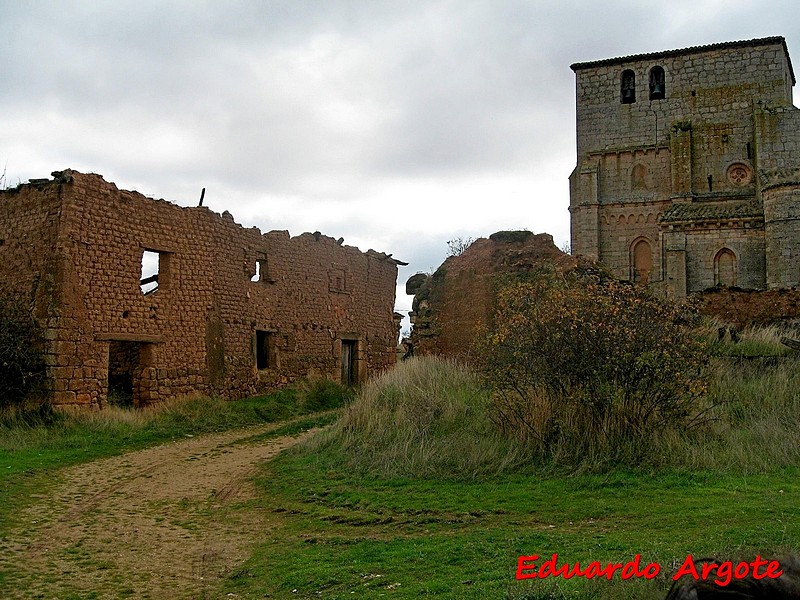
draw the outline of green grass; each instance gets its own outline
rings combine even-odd
[[[491,400],[474,375],[457,363],[431,357],[404,361],[394,369],[367,383],[361,390],[357,399],[346,408],[341,419],[331,430],[316,440],[314,451],[339,457],[346,468],[381,475],[459,477],[513,471],[528,455],[498,432],[491,419]]]
[[[800,517],[796,509],[800,492],[800,470],[792,468],[752,477],[701,472],[616,472],[603,475],[561,476],[513,475],[474,481],[364,477],[338,469],[322,456],[293,451],[266,465],[258,481],[262,493],[257,508],[270,513],[277,523],[243,568],[230,576],[220,590],[244,598],[348,598],[355,597],[544,598],[556,588],[569,597],[660,598],[685,555],[734,554],[745,557],[800,547]],[[516,582],[514,577],[518,556],[536,554],[547,557],[556,552],[565,562],[624,562],[641,553],[643,561],[660,563],[663,576],[655,582],[635,581],[548,580]]]
[[[590,464],[574,465],[565,472],[500,440],[492,431],[489,399],[475,388],[470,375],[449,362],[412,361],[368,385],[331,428],[266,465],[258,481],[262,493],[253,508],[266,512],[274,524],[249,561],[219,588],[242,598],[317,598],[384,597],[501,598],[535,600],[566,598],[662,598],[681,562],[689,555],[752,558],[798,551],[800,537],[800,360],[759,363],[715,359],[707,402],[709,422],[692,430],[657,440],[657,455],[640,464],[604,465],[594,473]],[[514,581],[518,556],[555,554],[568,563],[625,562],[640,554],[644,563],[657,562],[663,571],[657,581],[562,579]]]

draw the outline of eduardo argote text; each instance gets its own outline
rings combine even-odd
[[[661,573],[661,566],[657,563],[647,563],[642,566],[641,555],[636,554],[632,560],[624,563],[602,563],[594,561],[583,567],[577,562],[573,564],[558,561],[558,554],[554,553],[550,558],[541,560],[539,555],[519,556],[517,563],[516,580],[556,577],[567,579],[578,577],[589,579],[606,577],[609,581],[616,576],[623,580],[634,578],[653,579]],[[690,553],[672,577],[675,581],[687,576],[699,580],[710,580],[722,587],[729,585],[732,580],[750,577],[756,580],[768,578],[775,579],[783,575],[779,561],[765,559],[758,555],[751,561],[724,561],[716,562],[710,559],[695,560]]]

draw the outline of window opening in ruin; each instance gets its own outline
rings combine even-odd
[[[628,104],[635,103],[636,99],[635,82],[635,73],[631,70],[626,70],[622,72],[621,81],[621,102],[624,104]]]
[[[157,291],[159,287],[159,279],[161,268],[161,253],[153,250],[144,250],[142,254],[141,264],[142,268],[140,282],[140,288],[143,294],[148,295]]]
[[[273,347],[273,336],[272,332],[257,330],[256,333],[256,366],[258,370],[263,370],[269,368],[274,361],[273,356],[274,352]]]
[[[266,257],[260,258],[255,261],[255,274],[249,279],[253,282],[258,282],[271,283],[275,280],[270,276],[269,269],[268,260]]]
[[[737,268],[735,255],[729,248],[723,248],[716,255],[714,261],[714,265],[715,285],[732,287],[736,285],[736,274]]]
[[[633,281],[636,283],[649,283],[652,270],[652,250],[648,241],[643,238],[634,243],[632,251],[632,261]]]
[[[351,386],[358,383],[357,362],[358,341],[354,340],[342,340],[341,380],[342,385]]]
[[[752,153],[752,147],[751,142],[747,142],[746,145],[746,151],[747,159],[751,159],[753,158]]]
[[[148,399],[143,398],[143,391],[148,388],[145,382],[150,371],[146,368],[149,364],[152,344],[139,342],[123,341],[109,341],[107,393],[109,404],[121,406],[140,406],[146,403]]]
[[[665,72],[663,68],[659,66],[655,66],[650,70],[649,77],[649,100],[657,100],[664,99],[666,94],[665,85]]]

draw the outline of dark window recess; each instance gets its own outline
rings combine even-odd
[[[272,357],[272,333],[266,331],[256,330],[256,366],[258,370],[263,370],[269,368]]]
[[[707,179],[708,183],[709,192],[713,191],[713,177],[712,175],[708,175]]]
[[[126,341],[111,341],[109,345],[108,364],[108,402],[113,405],[128,406],[141,406],[147,403],[150,397],[142,397],[150,388],[150,376],[148,367],[152,365],[152,344]]]
[[[621,81],[621,103],[626,104],[636,103],[636,96],[635,73],[631,70],[626,70],[622,72]]]
[[[639,240],[633,247],[632,257],[633,261],[633,280],[637,283],[649,283],[652,271],[652,250],[650,244],[645,240]]]
[[[659,66],[655,66],[650,70],[649,77],[649,100],[658,100],[666,98],[665,72],[664,69]]]
[[[752,153],[752,146],[750,142],[747,142],[746,147],[746,154],[748,159],[752,159],[753,158]]]

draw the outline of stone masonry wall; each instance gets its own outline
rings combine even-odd
[[[765,218],[767,271],[767,284],[769,288],[800,287],[800,166],[792,169],[762,172],[762,177],[768,185],[762,193]]]
[[[204,207],[186,208],[116,188],[98,176],[66,171],[55,181],[0,194],[0,235],[7,236],[0,250],[20,264],[23,254],[13,248],[23,247],[37,258],[22,273],[33,273],[19,287],[30,289],[50,272],[58,273],[53,288],[36,296],[37,313],[47,314],[54,403],[103,405],[108,399],[109,366],[113,379],[131,387],[134,403],[142,404],[190,393],[210,393],[238,397],[265,391],[313,372],[337,380],[341,376],[342,339],[355,341],[355,368],[360,379],[393,363],[397,332],[392,316],[397,265],[390,257],[373,251],[365,253],[316,233],[290,238],[287,232],[266,232],[240,227],[229,213],[217,214]],[[143,251],[152,251],[159,261],[157,290],[145,294],[140,287]],[[257,340],[261,339],[264,364],[258,365]],[[11,268],[1,271],[5,282],[12,276]],[[261,278],[252,282],[258,260]]]
[[[59,189],[38,184],[8,190],[2,193],[0,205],[0,280],[3,284],[4,291],[39,309],[36,316],[46,324],[48,318],[55,314],[58,298],[54,291],[55,285],[61,276],[56,258],[56,241],[59,229],[61,209]]]
[[[780,37],[771,42],[724,44],[685,51],[677,51],[572,65],[576,75],[578,163],[593,150],[667,145],[671,124],[690,116],[700,122],[708,122],[713,128],[732,127],[722,152],[738,158],[752,136],[746,131],[752,128],[752,98],[758,98],[776,105],[790,105],[793,81],[784,44]],[[649,70],[657,65],[665,70],[666,98],[662,100],[649,100]],[[624,105],[620,100],[621,72],[627,69],[633,70],[636,76],[636,102]]]
[[[694,297],[699,312],[704,315],[716,317],[725,322],[740,328],[756,325],[769,325],[800,318],[800,289],[781,289],[761,291],[724,288],[719,288],[705,291]]]
[[[772,170],[794,168],[800,164],[800,110],[792,106],[782,106],[776,107],[766,106],[761,110],[757,111],[755,120],[756,144],[758,155],[758,167],[762,170]]]
[[[631,268],[631,259],[632,245],[643,238],[651,247],[654,272],[658,273],[662,258],[658,220],[666,204],[662,202],[649,204],[620,204],[600,207],[599,250],[598,262],[604,265],[608,265],[611,272],[620,279],[633,279]]]
[[[716,286],[715,273],[715,257],[721,249],[726,248],[733,252],[736,258],[736,279],[730,285],[741,288],[763,290],[765,286],[765,267],[764,238],[762,230],[742,227],[722,228],[713,225],[703,228],[694,228],[686,233],[686,272],[688,293],[698,292]]]
[[[714,285],[718,275],[714,257],[726,248],[736,255],[737,285],[761,289],[778,286],[772,279],[792,286],[791,265],[772,264],[773,278],[765,277],[775,256],[792,254],[800,239],[795,226],[771,222],[760,214],[764,171],[796,167],[800,162],[800,112],[791,105],[794,76],[783,38],[765,38],[575,64],[577,107],[577,166],[570,178],[572,251],[597,260],[620,278],[633,279],[633,248],[645,239],[652,251],[652,272],[649,280],[682,295]],[[650,72],[658,66],[664,73],[664,97],[650,97]],[[772,192],[768,195],[774,213],[797,211],[797,199],[776,201],[782,192]],[[629,70],[635,74],[635,102],[623,102],[623,74]],[[677,230],[675,205],[691,204]],[[783,241],[770,240],[771,234]]]
[[[64,276],[56,251],[56,242],[58,238],[61,212],[61,196],[59,187],[37,183],[0,192],[0,278],[4,294],[17,299],[25,305],[30,307],[37,322],[44,328],[50,351],[45,357],[51,373],[56,371],[57,361],[54,352],[56,345],[56,327],[59,323],[60,289]],[[50,387],[47,393],[52,393],[53,379],[48,382]]]

